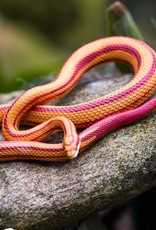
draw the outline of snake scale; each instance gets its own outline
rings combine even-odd
[[[83,151],[100,138],[119,127],[138,121],[143,118],[156,109],[156,97],[146,102],[145,101],[152,95],[156,88],[156,55],[155,51],[143,42],[132,38],[131,37],[111,37],[99,39],[83,46],[73,53],[65,63],[62,69],[56,78],[51,82],[45,85],[35,87],[28,90],[21,95],[11,104],[4,104],[0,105],[0,121],[2,124],[2,133],[7,141],[0,142],[0,161],[17,160],[17,159],[26,160],[60,161],[76,157],[78,153]],[[64,106],[44,105],[64,96],[71,90],[86,71],[100,63],[104,63],[109,61],[121,61],[129,64],[134,69],[134,76],[131,81],[117,90],[109,94],[91,101],[69,106]],[[63,130],[64,134],[63,142],[58,144],[51,144],[40,142],[53,133],[60,131]],[[20,131],[19,126],[22,121],[33,126],[29,129]],[[76,128],[80,128],[84,130],[77,135]]]

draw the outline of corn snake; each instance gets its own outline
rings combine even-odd
[[[5,104],[0,106],[0,120],[2,123],[2,128],[3,134],[7,141],[1,142],[0,147],[0,161],[6,160],[25,159],[51,161],[65,160],[77,156],[78,152],[81,152],[103,136],[121,126],[135,122],[143,118],[156,109],[156,97],[142,105],[152,94],[156,88],[156,56],[155,51],[146,44],[133,38],[123,37],[110,37],[100,39],[92,42],[82,47],[72,54],[66,62],[57,77],[52,82],[42,86],[35,87],[27,91],[19,97],[10,105]],[[131,65],[134,71],[134,77],[129,83],[117,90],[109,94],[91,101],[71,106],[60,106],[44,105],[44,104],[55,100],[67,94],[75,85],[85,72],[99,63],[111,61],[117,61],[125,62]],[[64,130],[64,138],[63,143],[57,144],[49,144],[38,142],[60,129]],[[37,125],[30,129],[19,131],[19,125],[22,119],[28,123]],[[78,135],[77,135],[75,127],[80,128],[87,128]]]

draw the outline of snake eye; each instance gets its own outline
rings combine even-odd
[[[73,135],[72,137],[71,135],[64,138],[64,145],[69,146],[67,145],[72,145],[72,144],[74,141]]]

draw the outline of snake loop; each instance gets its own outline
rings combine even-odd
[[[133,38],[123,37],[110,37],[97,40],[86,45],[77,50],[66,62],[55,80],[48,84],[41,86],[35,87],[27,91],[18,98],[10,105],[0,105],[0,119],[2,119],[2,129],[4,137],[8,140],[8,148],[6,142],[1,142],[0,147],[0,160],[23,159],[58,160],[62,160],[67,158],[65,151],[67,151],[68,158],[77,155],[80,146],[80,152],[107,133],[123,125],[135,122],[151,112],[156,107],[154,99],[139,107],[138,107],[150,97],[156,88],[156,56],[155,51],[146,44]],[[43,104],[53,101],[65,95],[71,90],[86,71],[100,63],[108,62],[109,61],[122,61],[131,65],[134,71],[134,77],[129,83],[117,90],[105,96],[86,102],[70,106],[52,106]],[[64,151],[63,144],[51,145],[35,142],[41,140],[49,134],[51,129],[57,129],[52,122],[59,117],[59,121],[68,125],[64,128],[65,136],[65,149]],[[32,128],[27,130],[19,130],[19,125],[22,119],[28,122],[38,124]],[[88,128],[77,136],[76,130],[74,130],[72,121],[77,128]],[[20,149],[27,151],[23,156]],[[71,146],[74,142],[74,147]]]

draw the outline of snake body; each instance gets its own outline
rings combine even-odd
[[[9,141],[0,142],[0,160],[27,159],[54,161],[67,159],[77,155],[78,151],[81,152],[97,140],[118,127],[131,123],[143,118],[156,108],[156,100],[155,98],[142,105],[152,94],[156,88],[156,52],[146,44],[133,38],[123,37],[110,37],[100,39],[83,46],[70,56],[55,80],[43,86],[38,86],[28,90],[19,97],[11,104],[0,105],[0,119],[2,122],[2,129],[4,137]],[[75,105],[67,106],[61,106],[43,105],[66,95],[71,90],[86,71],[100,63],[108,62],[109,61],[121,61],[130,64],[134,71],[134,77],[129,83],[117,90],[109,94],[94,100]],[[48,144],[39,142],[50,134],[59,130],[63,128],[65,137],[63,143],[57,144]],[[19,126],[21,121],[37,125],[27,130],[19,130]],[[78,128],[87,128],[78,135],[74,129],[74,125]]]

